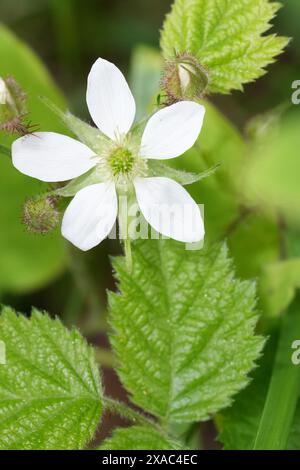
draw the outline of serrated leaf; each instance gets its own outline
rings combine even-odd
[[[271,21],[279,8],[279,4],[266,0],[175,0],[171,13],[167,16],[163,29],[161,39],[161,46],[165,57],[172,57],[176,53],[188,52],[197,57],[202,65],[207,68],[210,76],[209,92],[227,93],[234,89],[242,90],[244,84],[252,81],[265,74],[265,67],[274,61],[274,57],[280,54],[288,43],[288,39],[271,34],[266,36],[265,33],[271,28]]]
[[[123,258],[115,258],[114,263],[121,294],[110,294],[111,323],[114,331],[111,341],[119,361],[118,371],[121,379],[135,403],[167,422],[188,422],[207,419],[218,410],[230,404],[232,396],[248,383],[247,373],[251,370],[263,344],[263,339],[253,334],[258,315],[255,310],[255,287],[253,283],[237,281],[234,277],[231,262],[228,258],[226,245],[215,245],[199,251],[186,252],[184,245],[168,240],[158,241],[139,241],[133,247],[133,272],[129,275]]]
[[[0,449],[34,450],[63,449],[81,449],[92,438],[101,415],[102,406],[101,401],[102,391],[97,367],[92,350],[77,330],[68,331],[59,320],[53,320],[46,315],[34,310],[30,319],[15,313],[11,308],[5,307],[0,317],[0,339],[6,345],[6,364],[0,366]]]
[[[179,450],[183,448],[180,445],[170,439],[165,437],[153,428],[144,426],[132,426],[134,427],[116,429],[111,438],[105,440],[99,449],[100,450]]]
[[[272,371],[273,364],[277,341],[277,335],[274,333],[268,342],[263,355],[260,359],[257,367],[253,373],[251,382],[247,388],[238,394],[232,406],[226,410],[222,411],[216,418],[216,422],[219,433],[219,440],[223,443],[226,450],[248,450],[253,449],[255,437],[257,432],[265,401]]]
[[[194,173],[181,170],[172,167],[153,160],[149,162],[150,169],[153,176],[164,176],[172,179],[176,181],[182,185],[188,185],[193,184],[202,180],[214,174],[220,166],[218,164],[200,173]]]

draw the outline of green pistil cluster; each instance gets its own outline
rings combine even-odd
[[[120,147],[113,151],[110,155],[108,159],[111,170],[114,177],[119,176],[128,176],[133,171],[134,165],[134,155],[129,149]]]
[[[122,145],[121,143],[117,146],[109,146],[99,159],[97,166],[100,174],[106,179],[113,179],[116,184],[126,184],[133,180],[135,177],[139,176],[143,177],[148,175],[148,168],[146,160],[139,156],[139,147],[126,142]]]

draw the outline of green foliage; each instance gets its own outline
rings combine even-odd
[[[252,379],[248,387],[239,393],[231,407],[223,411],[217,416],[216,421],[219,432],[219,440],[223,443],[226,450],[249,450],[253,449],[255,439],[263,409],[269,385],[277,341],[277,335],[275,331],[271,338],[268,342],[263,355],[260,359],[257,367],[252,374]]]
[[[0,291],[6,290],[13,291],[25,291],[40,287],[51,280],[61,272],[64,267],[65,259],[61,235],[56,233],[46,237],[34,236],[26,232],[25,228],[21,223],[22,206],[26,198],[34,196],[43,190],[43,185],[39,182],[20,173],[13,167],[10,159],[0,154],[0,198],[3,202],[0,206],[0,224],[2,228],[0,232]],[[1,58],[0,71],[0,76],[13,75],[21,86],[28,94],[28,108],[30,112],[29,120],[38,125],[40,130],[63,131],[63,129],[38,99],[38,94],[46,95],[59,105],[64,107],[64,100],[50,78],[47,71],[32,51],[15,37],[8,29],[0,25],[0,54]],[[0,142],[8,149],[12,141],[12,137],[1,135]]]
[[[162,31],[161,44],[164,56],[168,58],[178,54],[186,52],[194,55],[208,71],[210,76],[209,92],[227,93],[235,89],[242,90],[244,84],[252,81],[264,74],[266,66],[274,61],[274,57],[280,54],[288,42],[287,38],[279,37],[274,34],[265,35],[271,26],[271,21],[279,8],[279,4],[265,0],[175,0],[171,12],[167,17]]]
[[[300,297],[298,294],[289,307],[282,319],[280,326],[279,338],[272,375],[269,385],[267,394],[254,443],[253,450],[285,450],[287,446],[291,430],[299,396],[300,368],[294,363],[292,355],[292,343],[300,337]]]
[[[289,306],[295,295],[297,289],[300,289],[300,258],[280,261],[266,265],[263,271],[260,288],[260,293],[263,300],[264,309],[269,315],[274,316],[278,315],[284,311]]]
[[[219,164],[218,170],[208,178],[203,179],[200,183],[193,184],[189,190],[196,201],[205,205],[205,213],[206,233],[209,240],[215,240],[226,235],[227,228],[234,219],[239,216],[240,209],[239,204],[239,198],[236,188],[235,180],[236,174],[246,153],[246,146],[241,136],[235,127],[211,104],[203,101],[202,103],[206,109],[206,113],[202,131],[194,147],[179,158],[171,160],[168,163],[177,169],[184,169],[189,172],[200,174]]]
[[[132,426],[134,427],[116,429],[111,438],[105,440],[99,450],[180,450],[181,446],[177,443],[159,433],[158,431],[153,428],[144,426]]]
[[[4,342],[6,347],[6,364],[0,366],[0,420],[1,424],[0,449],[32,449],[36,450],[59,449],[81,449],[92,437],[100,418],[102,409],[101,398],[102,394],[99,375],[92,350],[76,330],[69,331],[57,320],[52,320],[46,315],[34,310],[30,319],[16,313],[8,307],[3,309],[0,319],[0,340]]]
[[[167,162],[180,172],[184,169],[190,173],[200,174],[220,165],[215,173],[197,183],[189,185],[188,190],[197,202],[204,204],[205,212],[206,240],[213,241],[227,237],[230,249],[235,261],[238,275],[246,278],[255,277],[259,278],[264,264],[277,260],[279,255],[279,234],[276,217],[253,210],[252,205],[247,206],[239,188],[237,175],[241,175],[246,163],[249,149],[239,132],[209,101],[203,101],[206,111],[203,128],[199,138],[193,149],[178,158]],[[149,61],[146,69],[149,81],[151,77]],[[251,258],[244,255],[250,252]],[[159,53],[157,52],[157,60],[159,60]],[[135,95],[135,86],[133,90]]]
[[[263,339],[253,334],[258,315],[255,310],[255,286],[250,282],[241,282],[234,278],[231,262],[228,258],[226,246],[215,245],[199,251],[186,251],[183,245],[167,240],[158,242],[142,241],[135,243],[133,251],[133,272],[129,275],[123,258],[115,258],[114,263],[121,294],[110,294],[111,322],[114,331],[111,340],[120,364],[118,371],[122,381],[130,393],[135,403],[167,422],[188,422],[208,419],[211,414],[230,404],[232,396],[248,383],[247,376],[259,354],[263,344]]]
[[[295,225],[299,225],[300,220],[299,213],[299,202],[300,196],[299,183],[300,163],[299,158],[295,158],[295,149],[299,148],[300,143],[299,124],[299,113],[286,116],[282,121],[278,133],[271,132],[269,136],[265,139],[264,145],[255,150],[252,154],[253,156],[245,167],[240,181],[242,189],[246,198],[253,204],[258,204],[265,209],[273,211],[274,209],[278,211]]]
[[[276,329],[272,334],[257,367],[252,375],[253,379],[248,387],[239,394],[234,402],[233,406],[225,410],[217,416],[216,421],[219,432],[219,438],[224,445],[225,450],[250,450],[254,448],[256,439],[264,409],[270,384],[276,348],[278,344],[278,332]],[[287,388],[279,394],[273,404],[273,408],[270,414],[270,428],[267,433],[281,433],[285,425],[285,419],[281,426],[275,424],[275,416],[280,412],[289,412],[291,405],[288,399]],[[287,449],[296,450],[300,450],[300,403],[298,399],[297,407],[295,412],[286,447]],[[298,366],[292,366],[291,361],[292,351],[291,344],[286,344],[278,361],[278,369],[279,373],[285,369],[288,359],[288,373],[297,373]],[[290,382],[287,375],[285,377],[281,376],[278,386],[289,386]],[[292,395],[292,400],[297,400],[297,393]],[[297,332],[295,331],[293,337],[297,340]],[[291,328],[294,329],[294,320],[291,324]],[[298,310],[295,318],[297,321],[297,314],[300,315]],[[285,355],[284,359],[282,353]]]

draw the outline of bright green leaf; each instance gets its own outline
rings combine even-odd
[[[263,343],[263,339],[253,334],[258,315],[255,310],[255,285],[247,281],[235,280],[231,262],[228,258],[226,246],[211,246],[201,251],[186,251],[184,245],[167,240],[156,241],[141,241],[135,244],[133,250],[133,273],[129,275],[123,258],[115,258],[114,263],[121,294],[110,294],[111,322],[114,331],[111,340],[120,364],[118,371],[122,381],[130,393],[135,403],[167,422],[189,422],[208,419],[211,414],[230,404],[233,395],[248,383],[247,376],[259,354]]]
[[[101,445],[100,450],[176,450],[181,449],[181,446],[170,439],[165,437],[153,428],[144,426],[132,426],[134,427],[116,429],[111,438],[105,440],[103,444]]]
[[[41,193],[45,187],[43,184],[18,172],[12,165],[11,160],[0,153],[0,200],[5,201],[0,208],[0,223],[2,228],[0,232],[0,290],[23,291],[39,288],[51,280],[63,270],[65,263],[64,247],[62,238],[59,232],[44,237],[28,234],[21,221],[22,206],[27,198]],[[48,73],[40,61],[29,48],[20,41],[5,27],[0,25],[0,76],[13,75],[28,95],[28,105],[30,113],[30,120],[42,130],[64,132],[64,129],[39,100],[39,94],[45,95],[60,106],[64,107],[64,100],[54,84],[50,78]],[[13,139],[0,134],[0,142],[8,148]]]
[[[9,307],[3,309],[0,319],[0,339],[6,345],[6,364],[0,366],[0,449],[34,450],[61,449],[81,449],[92,438],[100,418],[102,409],[101,398],[102,394],[99,374],[92,350],[77,330],[68,331],[59,320],[53,320],[46,315],[34,310],[30,319],[16,313]]]
[[[287,38],[277,36],[273,34],[265,35],[271,26],[271,21],[279,8],[279,4],[266,0],[175,0],[171,13],[167,16],[162,32],[161,45],[165,58],[173,57],[175,53],[190,53],[197,57],[202,65],[207,68],[210,76],[209,90],[212,92],[227,93],[234,89],[242,90],[244,84],[252,81],[265,74],[265,67],[274,61],[274,57],[280,54],[288,42]]]

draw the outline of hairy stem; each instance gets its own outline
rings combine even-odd
[[[135,424],[139,424],[144,425],[155,427],[160,433],[164,434],[163,430],[160,427],[154,420],[145,416],[129,407],[123,403],[116,400],[108,397],[104,397],[103,401],[105,409],[111,412],[116,413],[120,416],[130,421]]]

